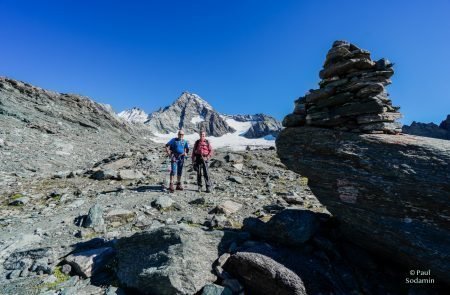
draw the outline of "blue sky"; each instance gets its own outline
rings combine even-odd
[[[415,121],[440,123],[450,111],[450,0],[332,1],[197,0],[185,1],[85,1],[36,1],[0,0],[0,75],[22,80],[50,90],[86,95],[97,101],[111,104],[116,111],[137,106],[149,112],[171,103],[185,90],[199,94],[222,113],[266,113],[281,119],[293,110],[293,101],[310,89],[318,87],[318,74],[328,50],[334,40],[344,39],[372,52],[372,59],[385,57],[394,62],[396,72],[388,89],[395,106],[400,104],[405,123]]]

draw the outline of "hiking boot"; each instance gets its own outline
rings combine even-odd
[[[201,193],[200,192],[202,191],[202,187],[200,186],[198,186],[197,192]]]
[[[177,183],[176,190],[182,190],[180,191],[184,190],[184,189],[181,183]]]
[[[170,183],[169,188],[169,192],[173,193],[175,190],[173,184],[174,183]]]
[[[206,187],[206,193],[210,193],[211,192],[210,187]]]

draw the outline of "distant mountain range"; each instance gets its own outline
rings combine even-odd
[[[234,133],[238,130],[232,127],[233,123],[249,123],[246,130],[240,130],[239,135],[249,139],[253,138],[276,137],[282,128],[281,123],[274,118],[270,116],[262,114],[250,115],[227,115],[218,113],[209,103],[196,94],[187,92],[183,92],[179,98],[174,101],[171,105],[149,114],[138,108],[134,108],[120,112],[118,116],[131,123],[144,124],[156,135],[173,133],[182,128],[186,134],[191,134],[198,133],[199,130],[205,130],[208,136],[212,136],[219,137],[228,134]]]
[[[411,125],[404,125],[402,131],[407,134],[436,138],[441,139],[445,139],[450,140],[450,115],[447,115],[447,118],[441,122],[439,126],[434,123],[422,123],[413,121]]]

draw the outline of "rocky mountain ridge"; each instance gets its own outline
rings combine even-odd
[[[125,110],[117,114],[118,116],[122,118],[126,121],[132,123],[145,123],[148,119],[149,115],[144,111],[139,108],[135,107],[131,108],[133,109]]]
[[[160,133],[164,134],[177,132],[179,129],[183,129],[187,134],[198,133],[199,129],[204,129],[210,136],[219,136],[236,131],[231,127],[230,127],[220,115],[220,114],[215,111],[210,104],[197,95],[187,92],[183,92],[181,96],[173,103],[171,105],[150,114],[145,124],[153,133]]]
[[[257,114],[253,115],[232,115],[226,116],[233,119],[239,122],[251,122],[252,124],[248,130],[241,136],[248,138],[259,138],[263,137],[270,136],[274,138],[278,135],[282,128],[282,123],[270,116],[263,114]]]
[[[265,114],[245,115],[226,115],[218,113],[212,106],[198,95],[187,92],[183,92],[181,96],[169,106],[160,109],[148,115],[143,111],[136,107],[120,112],[118,116],[132,123],[142,123],[147,126],[152,132],[161,134],[174,133],[181,128],[188,134],[196,133],[201,129],[205,130],[209,136],[221,136],[223,135],[237,131],[227,123],[225,119],[232,119],[238,122],[248,122],[252,124],[247,131],[241,135],[247,138],[261,138],[267,136],[276,137],[282,127],[280,122],[274,118]]]
[[[434,123],[423,123],[414,121],[409,125],[404,125],[402,129],[402,133],[408,134],[427,137],[450,140],[450,115],[447,115],[447,118],[438,125]]]

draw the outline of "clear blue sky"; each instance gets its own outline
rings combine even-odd
[[[185,90],[199,94],[222,113],[268,113],[280,119],[292,111],[294,100],[312,88],[317,88],[318,76],[327,51],[335,39],[345,39],[371,51],[374,59],[385,57],[396,63],[392,86],[388,88],[395,105],[400,105],[405,117],[403,121],[441,122],[450,111],[450,0],[330,1],[199,0],[117,1],[45,1],[0,0],[0,75],[12,77],[52,90],[86,95],[97,101],[111,104],[116,111],[138,106],[149,112],[169,104]]]

